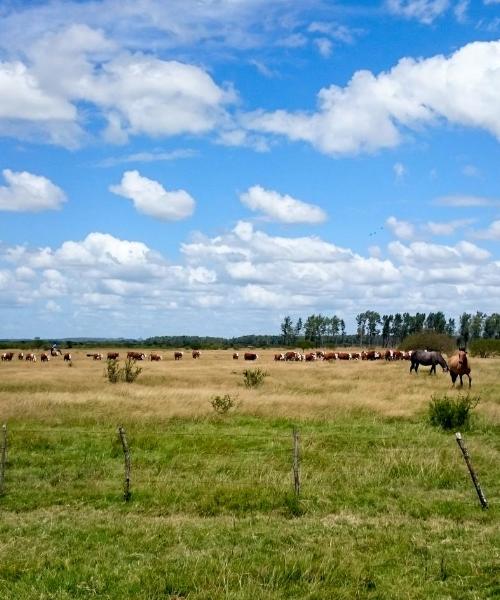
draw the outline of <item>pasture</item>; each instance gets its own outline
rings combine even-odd
[[[463,432],[490,508],[481,509],[453,434],[429,426],[426,411],[432,395],[454,395],[449,374],[440,371],[430,378],[425,367],[410,375],[408,361],[274,363],[274,351],[258,351],[260,359],[251,363],[232,359],[232,351],[203,351],[197,361],[186,352],[182,360],[174,361],[173,351],[159,351],[164,361],[137,363],[144,369],[134,384],[110,384],[104,376],[105,363],[87,358],[85,350],[72,351],[72,367],[59,357],[42,364],[15,360],[0,364],[0,422],[8,425],[9,443],[3,495],[0,499],[0,597],[10,600],[96,598],[181,599],[305,599],[473,599],[500,598],[500,359],[472,359],[473,394],[481,395],[470,432]],[[132,455],[131,500],[123,502],[123,455],[116,426],[124,425]],[[300,439],[300,497],[294,495],[292,471],[292,429],[298,427]],[[269,374],[259,389],[244,388],[242,371],[259,367]],[[236,407],[223,416],[214,412],[210,399],[226,393],[236,400]]]

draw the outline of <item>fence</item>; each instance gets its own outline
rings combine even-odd
[[[374,500],[378,504],[395,501],[405,502],[405,495],[423,496],[430,486],[445,498],[448,489],[464,489],[464,470],[456,447],[449,436],[436,437],[437,445],[425,448],[416,437],[403,438],[399,435],[368,435],[363,431],[330,428],[329,431],[288,430],[283,427],[264,433],[216,430],[208,432],[174,427],[161,430],[118,427],[115,431],[78,428],[8,428],[3,425],[0,455],[0,493],[10,506],[26,508],[70,501],[99,506],[119,501],[121,487],[123,500],[147,507],[160,507],[171,512],[194,511],[204,515],[222,512],[289,510],[294,514],[306,509],[336,507]],[[488,506],[476,474],[470,470],[483,508]],[[467,465],[472,469],[469,453]]]

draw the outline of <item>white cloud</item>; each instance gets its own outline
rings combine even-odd
[[[404,164],[400,162],[396,162],[393,166],[393,170],[396,178],[396,180],[400,181],[403,180],[407,173],[407,169]]]
[[[333,51],[333,43],[327,38],[315,38],[313,41],[319,52],[324,58],[329,58]]]
[[[494,220],[487,229],[475,232],[475,237],[481,239],[500,240],[500,220]]]
[[[253,211],[261,212],[272,220],[285,223],[308,223],[315,224],[324,222],[327,218],[326,213],[319,207],[296,199],[288,195],[282,195],[275,191],[265,189],[258,185],[251,187],[244,193],[240,197],[241,202]]]
[[[479,196],[457,195],[440,197],[435,200],[435,204],[442,206],[453,207],[470,207],[489,206],[496,205],[498,202],[489,198]]]
[[[458,219],[445,222],[438,222],[430,221],[426,224],[425,228],[433,235],[440,236],[446,236],[451,235],[456,232],[456,230],[464,227],[471,224],[473,221],[473,219]]]
[[[474,165],[468,164],[463,167],[462,172],[465,175],[469,177],[480,177],[481,173],[480,169]]]
[[[436,125],[443,121],[458,125],[483,129],[500,139],[500,104],[495,90],[500,89],[500,41],[470,43],[448,57],[439,55],[426,59],[403,58],[389,71],[375,75],[367,70],[356,72],[345,87],[334,85],[319,91],[317,112],[278,110],[274,112],[257,111],[241,117],[248,128],[270,134],[284,135],[292,140],[308,142],[320,151],[332,155],[352,154],[397,146],[402,142],[407,129],[418,129],[425,125]]]
[[[399,220],[393,216],[390,216],[386,221],[387,226],[393,233],[396,237],[406,239],[414,237],[415,233],[415,229],[413,225],[407,221]]]
[[[14,172],[8,169],[1,171],[8,186],[0,186],[0,211],[21,212],[39,212],[47,210],[58,210],[66,200],[64,192],[47,178],[26,172]]]
[[[444,13],[449,7],[449,0],[386,0],[386,5],[389,11],[394,14],[409,19],[415,19],[423,23],[428,24],[432,23],[435,19]]]
[[[137,211],[163,221],[171,221],[184,219],[192,215],[195,207],[195,201],[186,191],[182,190],[168,191],[159,183],[140,175],[137,170],[124,172],[120,185],[109,186],[110,191],[116,194],[132,200]]]
[[[195,150],[187,149],[175,149],[177,150],[167,151],[155,150],[148,152],[142,152],[121,156],[111,157],[103,160],[97,165],[103,167],[109,167],[129,163],[145,163],[165,161],[172,161],[180,159],[192,158],[198,154]]]

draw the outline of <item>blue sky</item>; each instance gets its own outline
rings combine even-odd
[[[500,2],[496,0],[386,0],[359,2],[268,0],[156,0],[32,1],[6,0],[0,8],[0,302],[2,306],[0,337],[146,336],[176,334],[223,335],[278,332],[281,319],[320,312],[342,316],[352,331],[356,313],[370,309],[386,312],[443,310],[452,317],[464,311],[498,312],[500,304],[500,187]]]

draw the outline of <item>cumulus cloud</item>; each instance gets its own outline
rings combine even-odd
[[[66,195],[62,190],[48,179],[42,176],[36,175],[26,172],[14,172],[6,168],[2,173],[4,178],[8,186],[0,186],[0,211],[21,212],[39,212],[47,210],[55,210],[60,209],[62,205],[66,200]]]
[[[225,105],[235,100],[234,92],[219,87],[207,72],[198,66],[173,60],[163,60],[151,55],[123,50],[101,33],[85,25],[72,25],[67,28],[43,35],[26,50],[23,62],[0,63],[0,86],[8,91],[0,97],[0,127],[8,133],[11,126],[25,123],[28,129],[42,122],[48,128],[65,124],[68,133],[72,127],[75,135],[80,132],[78,106],[84,101],[108,124],[103,133],[109,142],[126,143],[128,136],[143,134],[153,137],[170,136],[185,133],[200,135],[209,131],[225,119]],[[68,140],[59,134],[60,143],[77,144],[79,140]]]
[[[349,320],[364,305],[380,311],[425,311],[447,306],[452,296],[455,315],[470,308],[471,297],[477,299],[477,307],[486,312],[496,311],[500,297],[500,262],[493,259],[488,251],[465,240],[453,245],[393,241],[388,248],[390,258],[382,258],[385,249],[373,248],[369,257],[314,236],[288,237],[268,235],[246,222],[239,222],[233,229],[210,238],[200,233],[181,247],[181,258],[176,265],[143,242],[117,238],[107,233],[93,232],[81,240],[68,240],[56,247],[33,248],[26,246],[0,247],[0,303],[12,326],[23,329],[29,311],[48,320],[53,327],[62,327],[57,310],[65,314],[65,331],[54,335],[103,335],[102,323],[106,323],[106,335],[133,335],[140,337],[165,333],[221,334],[249,332],[262,324],[262,331],[271,331],[278,325],[283,310],[299,313],[334,311]],[[129,318],[131,304],[134,308],[134,321]],[[23,305],[23,311],[13,310]]]
[[[184,190],[167,191],[160,183],[140,175],[137,170],[124,172],[120,185],[110,185],[110,191],[116,194],[132,200],[137,211],[163,221],[172,221],[184,219],[192,215],[195,207],[195,200]]]
[[[389,11],[394,14],[409,19],[415,19],[423,23],[428,24],[432,23],[435,19],[444,13],[449,7],[449,0],[386,0],[386,5]]]
[[[241,202],[253,211],[262,213],[272,220],[284,223],[308,223],[315,224],[324,222],[327,218],[326,213],[319,207],[296,199],[288,195],[282,195],[275,191],[265,189],[258,185],[251,187],[244,193],[240,197]]]
[[[243,120],[248,128],[270,134],[283,135],[292,140],[310,143],[321,152],[332,155],[353,154],[398,146],[404,139],[406,130],[436,125],[443,121],[463,126],[480,128],[500,139],[500,105],[493,90],[500,88],[500,41],[468,43],[449,57],[439,55],[425,59],[402,58],[390,71],[376,75],[366,70],[356,72],[345,87],[334,85],[320,90],[318,97],[318,108],[315,112],[278,110],[273,112],[258,111],[246,115]]]
[[[393,216],[391,216],[386,220],[386,224],[388,228],[392,231],[395,236],[399,238],[406,239],[414,237],[415,233],[415,229],[413,225],[407,221],[399,220]]]

